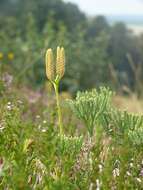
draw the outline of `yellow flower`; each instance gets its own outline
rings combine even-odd
[[[0,60],[4,59],[3,58],[3,54],[4,53],[0,52]]]
[[[8,58],[9,60],[13,60],[14,59],[14,55],[11,51],[9,54],[8,52]]]

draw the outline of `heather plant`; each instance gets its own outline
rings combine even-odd
[[[72,137],[63,135],[63,138],[59,142],[57,146],[59,147],[59,150],[60,154],[65,154],[70,155],[70,150],[74,150],[76,151],[72,153],[74,156],[78,153],[82,145],[83,141],[83,136],[77,137],[76,136]]]
[[[131,129],[128,133],[128,135],[129,139],[133,145],[134,145],[138,148],[142,148],[143,142],[143,127],[138,127],[140,128],[136,128],[136,129],[132,131]]]
[[[77,117],[83,121],[86,126],[90,136],[92,136],[94,131],[95,125],[98,125],[99,121],[103,119],[102,118],[103,114],[110,110],[110,104],[112,93],[109,89],[103,87],[98,90],[94,89],[91,91],[82,92],[78,92],[75,100],[70,100],[69,103],[70,106],[73,111],[77,116]]]
[[[111,109],[113,110],[109,112],[104,114],[103,121],[103,126],[107,133],[114,136],[114,137],[118,137],[120,143],[121,138],[124,136],[128,136],[128,134],[135,133],[137,133],[134,131],[141,129],[143,126],[143,118],[142,114],[141,116],[130,113],[126,112],[128,111],[123,111],[115,109]]]

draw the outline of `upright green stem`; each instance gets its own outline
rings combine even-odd
[[[56,97],[57,107],[58,117],[59,123],[60,135],[64,134],[63,133],[63,129],[62,118],[62,114],[60,105],[59,94],[59,90],[58,92],[59,88],[59,82],[57,82],[53,84],[54,86]]]

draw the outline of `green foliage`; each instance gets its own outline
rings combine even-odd
[[[78,92],[75,100],[68,101],[74,113],[81,119],[82,119],[85,124],[90,135],[92,136],[94,131],[95,125],[98,125],[99,120],[103,119],[102,118],[102,115],[107,112],[110,108],[110,102],[112,94],[112,93],[110,90],[103,87],[99,89],[99,92],[95,89],[89,92],[88,91],[84,92]]]
[[[15,93],[8,89],[6,89],[5,96],[0,97],[0,189],[49,189],[54,190],[63,189],[67,189],[71,190],[80,189],[86,190],[91,188],[102,188],[106,190],[110,189],[114,187],[117,189],[141,189],[143,184],[142,175],[142,116],[133,115],[126,112],[116,111],[112,108],[110,99],[113,93],[108,89],[103,87],[98,90],[79,92],[76,100],[72,100],[71,106],[82,105],[80,112],[75,109],[80,117],[87,119],[84,115],[86,111],[98,128],[103,130],[96,130],[96,135],[89,137],[87,133],[83,133],[82,129],[78,128],[79,136],[77,131],[70,130],[70,123],[66,122],[65,135],[60,136],[58,130],[56,121],[52,123],[42,116],[42,110],[45,112],[46,107],[37,103],[32,104],[32,108],[37,106],[37,111],[31,113],[32,117],[26,115],[30,108],[25,101],[21,102]],[[110,133],[106,133],[107,124],[111,126],[114,131],[114,135]],[[66,109],[64,115],[64,123],[68,117],[71,117],[71,113]],[[54,112],[53,104],[50,109]],[[41,116],[36,116],[39,112]],[[91,117],[93,112],[95,117]],[[115,138],[115,136],[119,136],[121,138]],[[123,132],[125,135],[119,135]],[[106,117],[106,123],[104,120]]]
[[[142,95],[141,82],[137,81],[135,72],[133,72],[126,55],[130,54],[135,65],[139,65],[136,67],[142,74],[142,61],[143,63],[142,48],[142,36],[135,37],[128,31],[126,26],[121,23],[111,26],[103,16],[96,16],[98,17],[88,19],[78,8],[78,7],[71,3],[66,3],[60,0],[36,0],[38,1],[30,0],[18,0],[14,1],[9,0],[0,2],[0,25],[1,29],[0,34],[0,44],[2,44],[0,50],[4,55],[2,60],[3,69],[6,70],[8,69],[14,76],[16,83],[23,83],[27,85],[30,85],[35,88],[40,88],[43,84],[44,79],[43,60],[43,56],[47,48],[63,45],[67,49],[67,72],[65,77],[61,84],[61,90],[68,90],[72,93],[75,93],[78,89],[83,90],[101,86],[105,84],[114,86],[116,89],[120,89],[122,85],[125,85],[137,92],[140,96]],[[7,55],[12,52],[14,55],[14,59],[10,61]],[[113,76],[109,73],[112,73],[111,68],[111,63],[115,71]],[[138,77],[142,82],[142,76]],[[139,85],[139,90],[135,87]]]
[[[54,103],[55,100],[52,93],[48,95],[48,102],[44,90],[40,90],[40,98],[36,101],[29,102],[34,99],[29,89],[25,92],[22,87],[29,86],[33,88],[38,88],[44,85],[45,68],[43,65],[43,58],[47,48],[63,45],[67,49],[66,54],[66,73],[59,90],[68,90],[73,93],[79,90],[91,89],[96,86],[97,88],[102,84],[115,85],[110,72],[111,71],[116,79],[116,88],[126,85],[141,95],[142,87],[141,82],[143,79],[142,74],[143,53],[142,36],[135,36],[130,33],[124,24],[120,23],[110,26],[104,17],[88,18],[74,5],[60,0],[0,0],[0,108],[0,189],[15,190],[19,189],[52,190],[73,190],[102,189],[106,190],[113,189],[142,189],[143,185],[143,162],[142,158],[143,134],[143,117],[115,109],[112,105],[111,99],[113,94],[108,88],[103,88],[78,93],[76,99],[69,101],[70,106],[75,114],[82,120],[86,127],[84,131],[82,124],[73,116],[69,107],[64,107],[64,100],[62,103],[64,135],[59,136],[55,114],[56,107]],[[137,71],[132,71],[134,66]],[[13,78],[14,84],[10,84]],[[137,84],[140,85],[137,90]]]
[[[122,111],[113,109],[111,112],[105,113],[104,118],[104,124],[106,127],[107,125],[108,131],[112,131],[114,134],[114,132],[118,134],[125,135],[126,135],[129,130],[133,130],[132,131],[137,129],[143,126],[143,116],[140,116],[128,113],[127,111]]]
[[[137,129],[133,131],[129,131],[128,135],[130,140],[131,141],[133,145],[137,146],[138,148],[141,147],[142,147],[143,143],[143,128],[137,128]]]
[[[76,155],[80,152],[82,144],[82,137],[68,137],[64,136],[60,137],[54,129],[52,125],[48,124],[44,129],[28,121],[25,122],[21,117],[22,111],[22,107],[17,104],[10,103],[2,105],[1,108],[3,110],[3,114],[1,115],[0,136],[0,188],[4,189],[6,187],[11,189],[20,188],[29,189],[34,188],[39,189],[48,188],[52,189],[60,187],[63,188],[68,185],[72,187],[71,181],[67,178],[71,171],[73,166],[76,159]]]
[[[83,138],[82,136],[78,137],[74,136],[75,137],[70,137],[63,135],[61,138],[59,135],[59,142],[57,146],[58,146],[59,154],[62,155],[66,155],[67,157],[71,157],[72,159],[76,159],[76,155],[79,153],[83,143]],[[73,152],[70,151],[73,150]]]
[[[4,83],[3,82],[1,78],[0,80],[0,95],[2,95],[4,93],[5,89]]]

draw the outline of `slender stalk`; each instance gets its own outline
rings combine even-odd
[[[53,83],[54,89],[55,89],[56,99],[57,105],[58,119],[59,124],[60,134],[61,136],[63,133],[63,129],[62,118],[62,114],[60,105],[59,94],[59,82],[55,82],[57,83]]]

